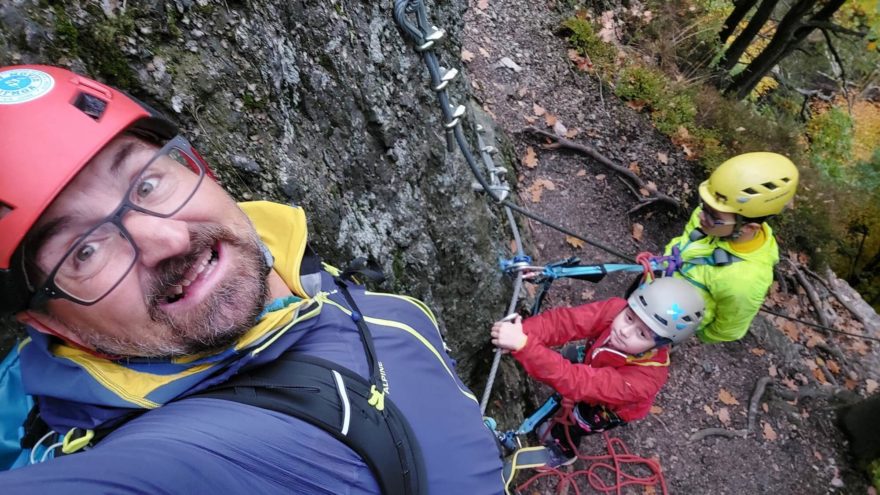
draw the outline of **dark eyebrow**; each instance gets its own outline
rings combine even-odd
[[[135,141],[129,141],[122,146],[114,155],[109,170],[109,172],[115,176],[118,176],[119,170],[123,164],[123,163],[127,161],[129,157],[134,151],[135,147],[139,144]]]

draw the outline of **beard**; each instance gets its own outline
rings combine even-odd
[[[217,224],[191,224],[190,229],[190,248],[188,253],[164,260],[155,267],[153,275],[147,284],[146,305],[151,324],[141,332],[112,335],[99,332],[75,332],[86,345],[105,354],[136,357],[174,357],[224,349],[236,341],[253,326],[263,309],[269,293],[268,278],[271,268],[264,255],[261,241],[253,229],[243,235],[237,235],[227,227]],[[205,250],[211,249],[219,243],[223,244],[223,257],[234,256],[234,261],[226,264],[229,268],[223,279],[200,304],[185,311],[166,311],[163,306],[168,288],[177,284]]]

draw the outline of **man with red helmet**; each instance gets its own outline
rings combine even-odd
[[[303,210],[265,202],[238,204],[213,180],[207,164],[171,123],[146,106],[119,91],[63,69],[44,66],[0,67],[0,309],[26,323],[29,336],[19,347],[24,388],[37,400],[39,416],[49,429],[43,440],[74,456],[45,454],[48,462],[0,473],[4,493],[59,489],[78,492],[347,493],[499,493],[501,464],[490,432],[483,426],[477,401],[457,376],[429,309],[407,298],[367,292],[322,264],[309,248]],[[316,408],[289,405],[291,394],[306,402],[327,384],[333,420]],[[388,442],[359,417],[386,424]],[[296,381],[314,372],[322,386]],[[389,455],[374,445],[388,443]],[[306,392],[275,392],[289,388]]]

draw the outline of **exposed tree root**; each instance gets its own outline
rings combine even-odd
[[[638,200],[640,204],[629,210],[630,214],[644,207],[654,203],[664,203],[679,209],[683,207],[680,202],[674,198],[651,188],[637,175],[629,169],[615,163],[600,153],[594,148],[588,145],[578,143],[532,126],[526,126],[523,131],[545,137],[555,142],[543,145],[544,149],[565,149],[574,151],[592,158],[608,169],[625,177],[638,188],[648,191],[649,197],[644,197],[635,190],[631,189]]]
[[[721,436],[729,438],[742,438],[747,436],[748,432],[745,430],[731,430],[723,428],[706,428],[696,432],[689,437],[689,442],[695,442],[711,436]]]
[[[759,404],[768,384],[772,381],[772,377],[766,376],[759,379],[756,383],[755,388],[751,397],[748,412],[747,428],[746,429],[747,434],[753,430],[758,407]]]

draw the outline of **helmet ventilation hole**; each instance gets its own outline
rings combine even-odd
[[[90,94],[80,92],[73,104],[74,106],[90,117],[95,120],[99,120],[106,109],[107,103],[103,100]]]
[[[12,212],[14,208],[0,201],[0,219],[4,218],[7,215]]]
[[[750,187],[743,190],[743,192],[747,194],[752,195],[758,194],[758,192],[754,189]]]
[[[769,190],[772,190],[770,191],[777,189],[777,185],[771,182],[768,182],[761,184]]]
[[[668,321],[665,319],[656,314],[654,314],[653,317],[663,325],[665,326],[668,325]]]

